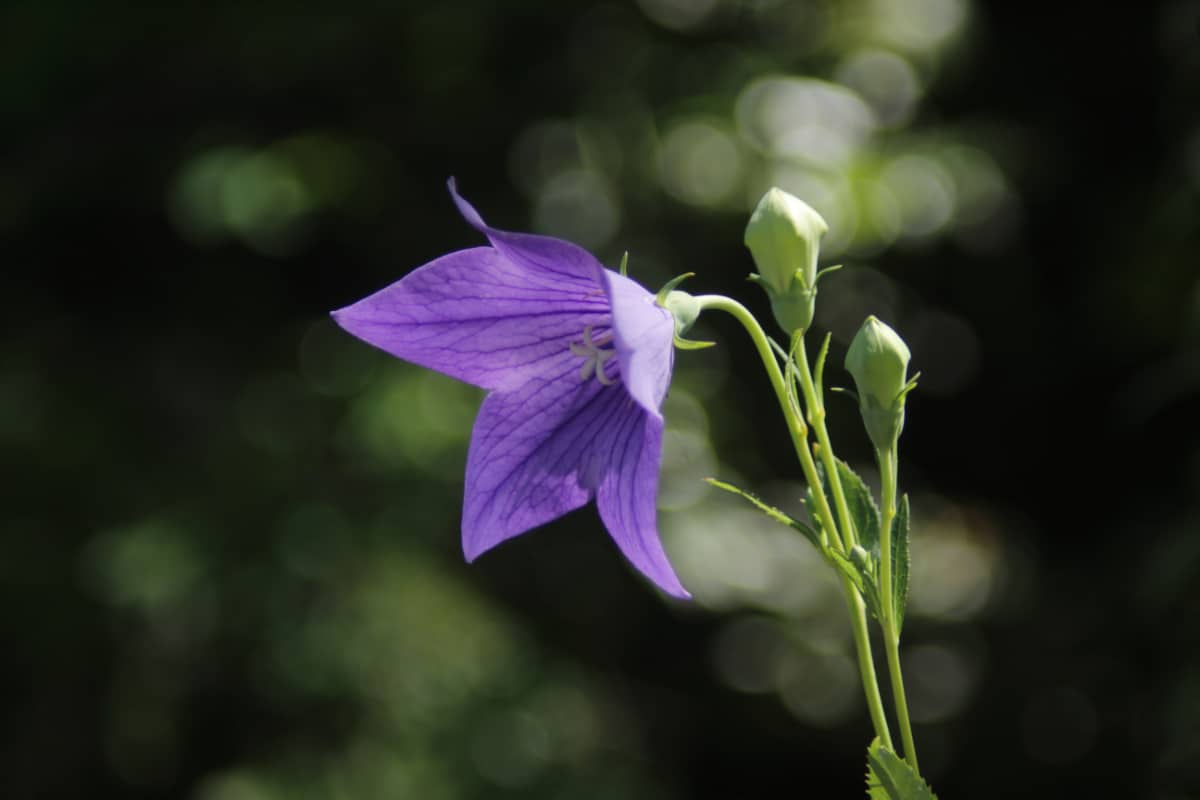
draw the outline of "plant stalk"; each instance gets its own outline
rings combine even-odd
[[[790,402],[788,388],[765,332],[754,317],[741,303],[720,295],[703,295],[695,297],[701,308],[725,311],[739,321],[750,336],[763,363],[784,415],[792,442],[806,479],[813,489],[823,529],[828,532],[830,545],[842,553],[847,552],[850,545],[841,537],[832,511],[825,496],[807,440],[807,424],[794,411]],[[884,746],[894,749],[884,711],[873,659],[864,604],[853,584],[839,572],[839,578],[849,607],[859,666],[866,701],[875,732]],[[842,536],[853,536],[853,528],[845,528]],[[838,483],[834,470],[831,474],[833,484]],[[808,373],[807,363],[804,372]]]
[[[894,441],[890,448],[876,452],[881,474],[883,515],[880,537],[880,589],[883,600],[884,619],[880,622],[883,632],[885,650],[896,713],[904,748],[904,756],[915,773],[919,774],[918,763],[908,710],[899,655],[899,632],[896,625],[897,610],[893,601],[893,567],[891,555],[892,526],[897,513],[896,504],[898,476],[898,462],[896,445]]]

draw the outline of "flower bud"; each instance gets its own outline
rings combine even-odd
[[[768,293],[777,322],[788,332],[806,329],[811,323],[816,293],[817,264],[820,238],[829,230],[827,224],[817,212],[798,198],[778,188],[772,188],[763,196],[753,213],[745,231],[744,242],[751,252],[758,271],[758,281]]]
[[[850,551],[850,558],[853,563],[862,570],[868,572],[872,571],[871,557],[867,550],[859,544],[854,544]]]
[[[852,376],[856,384],[861,412],[869,435],[874,445],[880,449],[891,449],[903,428],[905,395],[910,387],[907,376],[907,369],[911,354],[906,344],[893,329],[873,316],[868,316],[855,336],[846,355],[845,366]]]
[[[814,287],[820,238],[828,231],[828,225],[818,213],[800,199],[778,188],[771,188],[762,198],[754,211],[746,228],[744,242],[751,252],[760,274],[766,284],[778,294],[789,292],[793,280],[798,280],[805,289]]]

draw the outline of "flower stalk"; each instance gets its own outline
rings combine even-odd
[[[806,404],[809,410],[808,415],[815,432],[823,465],[828,476],[836,476],[838,472],[835,461],[834,453],[825,421],[826,414],[823,397],[816,387],[810,370],[802,332],[793,337],[794,362],[796,363]],[[829,482],[848,551],[857,544],[857,536],[849,510],[843,487],[840,480],[832,479]]]
[[[877,449],[876,453],[881,475],[882,520],[880,534],[880,579],[882,596],[887,599],[884,604],[884,615],[881,621],[885,651],[896,714],[904,749],[904,758],[919,776],[917,755],[909,715],[899,654],[899,629],[897,623],[897,609],[891,599],[893,595],[894,566],[891,559],[893,526],[896,516],[896,502],[898,478],[897,448],[894,441],[892,446],[886,449]]]
[[[824,494],[808,440],[808,426],[793,404],[789,385],[780,369],[769,340],[758,321],[741,303],[720,295],[702,295],[695,298],[702,310],[720,310],[732,315],[747,331],[765,368],[782,411],[802,470],[813,491],[823,531],[828,532],[828,545],[841,554],[848,554],[852,543],[844,538],[853,528],[843,525],[840,529]],[[848,605],[863,689],[875,733],[886,747],[892,749],[892,741],[876,674],[867,623],[865,604],[858,590],[845,575],[839,572],[839,580]],[[802,375],[809,374],[806,360],[800,359],[804,364]],[[807,382],[811,388],[811,374]],[[847,512],[843,520],[850,519]]]

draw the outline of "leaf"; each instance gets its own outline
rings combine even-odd
[[[842,459],[835,459],[850,516],[855,528],[858,542],[878,561],[880,555],[880,540],[881,515],[869,490],[864,481]],[[830,507],[836,511],[836,505],[828,484],[828,480],[822,463],[818,462],[818,472]],[[809,492],[806,504],[814,520],[819,520],[815,500]]]
[[[849,511],[856,529],[858,543],[876,558],[880,557],[880,541],[881,515],[869,490],[864,481],[842,460],[836,458],[836,463]]]
[[[860,560],[846,555],[830,546],[823,551],[827,561],[849,580],[864,601],[867,608],[876,619],[881,619],[881,598],[876,571],[876,562],[869,560]]]
[[[910,563],[909,540],[909,524],[910,516],[908,495],[904,494],[901,499],[893,525],[891,541],[891,564],[893,576],[892,585],[893,593],[892,601],[897,635],[901,630],[907,602]]]
[[[807,487],[805,492],[804,503],[815,528],[818,531],[822,531],[824,527],[821,521],[820,513],[813,493],[811,487]]]
[[[816,359],[814,372],[815,374],[814,384],[817,397],[822,398],[822,406],[823,404],[823,383],[824,369],[827,357],[832,334],[831,332],[827,332],[823,340]]]
[[[714,478],[705,478],[710,485],[739,496],[751,503],[760,511],[773,519],[798,531],[802,534],[815,546],[823,550],[818,532],[805,523],[795,519],[783,511],[764,502],[754,495],[739,488]]]
[[[867,753],[868,766],[867,777],[868,794],[871,800],[937,800],[936,796],[926,782],[912,770],[909,764],[901,759],[876,738],[869,747]]]
[[[869,612],[878,620],[882,621],[882,602],[878,584],[875,576],[872,574],[863,578],[862,595],[866,606]]]
[[[889,795],[887,791],[880,782],[873,769],[869,758],[868,757],[867,774],[867,788],[869,800],[889,800]]]

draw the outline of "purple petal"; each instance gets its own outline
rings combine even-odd
[[[580,289],[581,281],[564,281],[560,274],[515,262],[492,248],[481,247],[451,253],[422,266],[392,285],[332,314],[345,330],[393,355],[484,388],[499,389],[521,385],[547,369],[547,364],[569,352],[569,342],[578,340],[585,325],[608,326],[609,302],[598,289]]]
[[[531,269],[553,273],[563,280],[585,284],[585,289],[596,290],[601,289],[601,274],[604,268],[588,251],[570,242],[547,236],[503,231],[488,226],[474,207],[458,194],[455,181],[452,177],[447,184],[454,201],[463,217],[474,227],[486,236],[495,248],[511,259]]]
[[[650,414],[661,419],[660,410],[670,382],[674,352],[674,324],[669,312],[657,305],[652,294],[631,279],[609,270],[604,270],[605,287],[612,304],[614,339],[622,380],[631,396]]]
[[[568,355],[557,364],[557,374],[548,373],[509,392],[494,392],[487,397],[474,426],[468,457],[463,517],[463,545],[468,561],[503,541],[564,514],[587,503],[609,467],[613,431],[620,428],[632,405],[619,386],[604,386],[594,379],[580,380],[578,359]]]
[[[666,593],[679,598],[687,598],[691,595],[684,589],[669,562],[661,544],[656,525],[656,499],[662,448],[663,421],[661,417],[636,407],[610,442],[610,468],[600,485],[597,494],[598,509],[608,531],[622,552],[634,566]]]
[[[473,432],[467,466],[463,519],[463,548],[468,561],[504,541],[580,507],[596,494],[602,521],[623,554],[639,570],[664,591],[676,597],[688,597],[668,561],[656,531],[656,497],[662,446],[663,421],[637,405],[619,386],[604,386],[594,379],[580,381],[576,361],[564,357],[559,375],[533,381],[515,391],[491,393],[483,404]]]

